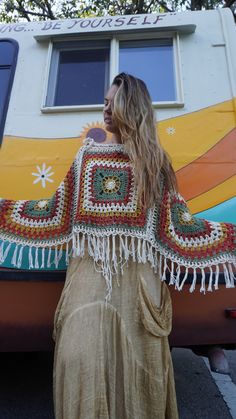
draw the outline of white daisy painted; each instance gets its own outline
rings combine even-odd
[[[44,164],[43,162],[41,169],[40,166],[36,166],[38,173],[33,172],[32,175],[36,177],[36,178],[33,182],[33,184],[38,184],[36,183],[41,182],[42,187],[45,188],[46,186],[46,182],[54,183],[53,179],[51,179],[51,176],[55,173],[53,172],[49,173],[52,168],[50,165],[47,169],[45,162]]]
[[[168,127],[166,130],[167,134],[170,135],[174,135],[176,131],[177,130],[173,127]]]

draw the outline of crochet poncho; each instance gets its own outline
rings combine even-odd
[[[27,251],[29,268],[50,266],[55,263],[56,268],[64,251],[68,262],[70,257],[83,256],[86,250],[96,263],[96,269],[100,269],[105,278],[109,297],[112,287],[112,278],[129,259],[142,263],[149,262],[162,279],[170,278],[170,282],[181,290],[190,272],[192,277],[191,292],[195,287],[197,274],[201,274],[201,291],[211,290],[218,287],[219,271],[224,272],[226,287],[233,287],[235,279],[236,257],[236,225],[208,221],[194,217],[189,211],[183,198],[178,193],[170,193],[161,181],[161,200],[152,208],[145,212],[138,204],[133,169],[122,145],[95,145],[91,139],[81,148],[64,180],[50,199],[32,200],[0,200],[1,217],[0,226],[0,238],[2,242],[0,249],[0,262],[3,263],[12,245],[16,245],[11,263],[20,269],[23,255]],[[206,272],[209,280],[206,286]],[[47,257],[44,249],[48,249]]]

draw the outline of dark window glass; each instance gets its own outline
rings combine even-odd
[[[0,120],[2,119],[4,108],[4,106],[6,102],[8,89],[10,74],[10,68],[1,68],[0,66],[0,93],[1,91],[0,98]]]
[[[12,63],[14,59],[15,50],[15,46],[12,42],[8,41],[1,41],[0,44],[0,66],[5,65],[12,65]]]
[[[12,86],[14,77],[17,58],[18,52],[18,43],[14,40],[8,39],[0,40],[0,145],[1,143],[3,134],[10,96]]]
[[[83,45],[81,49],[78,45],[77,49],[59,50],[59,56],[57,74],[57,81],[55,87],[54,101],[53,106],[61,106],[99,104],[103,103],[105,92],[108,88],[109,76],[109,42],[107,46],[99,45],[95,48],[91,48],[94,43],[88,43],[87,48]]]
[[[174,101],[176,98],[175,77],[174,70],[173,45],[172,39],[158,39],[154,40],[148,40],[120,41],[119,59],[119,71],[129,73],[144,80],[147,85],[153,101]]]

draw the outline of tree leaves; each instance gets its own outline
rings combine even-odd
[[[157,13],[186,10],[201,10],[214,9],[218,7],[230,7],[236,19],[236,0],[147,0],[116,0],[112,1],[108,0],[97,0],[93,1],[87,0],[82,1],[74,0],[2,0],[0,3],[0,22],[6,23],[19,21],[46,20],[62,19],[67,18],[74,18],[94,16],[111,15],[137,14],[159,12]]]

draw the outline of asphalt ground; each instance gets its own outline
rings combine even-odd
[[[53,410],[52,385],[53,353],[0,353],[0,419],[54,419]],[[206,365],[203,358],[193,354],[191,350],[174,348],[172,351],[172,355],[175,374],[176,387],[180,419],[232,419],[229,408],[218,388],[215,381]],[[225,351],[230,365],[230,377],[236,390],[236,351]]]

